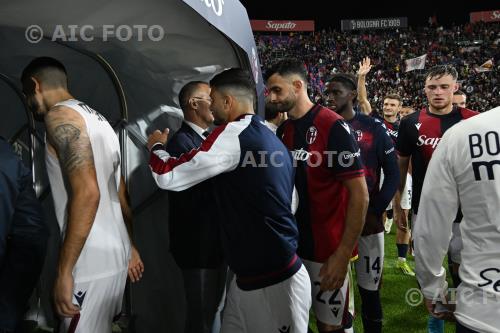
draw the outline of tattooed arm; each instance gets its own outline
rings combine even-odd
[[[54,289],[54,294],[56,309],[61,316],[72,316],[78,313],[78,308],[72,304],[73,282],[72,272],[92,227],[99,203],[100,195],[96,174],[92,149],[84,120],[76,111],[66,107],[57,107],[50,110],[45,117],[48,142],[57,155],[63,175],[68,187],[67,219],[67,226],[58,264],[58,275]]]

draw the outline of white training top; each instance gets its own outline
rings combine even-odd
[[[293,188],[291,204],[291,208],[292,214],[296,215],[295,214],[298,208],[299,200],[298,192],[297,191],[295,185]],[[264,125],[276,134],[278,127],[273,123],[266,120],[264,121]]]
[[[100,200],[95,219],[87,239],[73,271],[74,283],[87,281],[114,275],[127,269],[130,252],[130,241],[123,218],[118,193],[121,173],[120,160],[120,147],[118,139],[113,129],[105,118],[85,104],[76,100],[68,100],[55,105],[68,107],[79,113],[85,121],[87,133],[91,143],[100,194]],[[67,225],[67,205],[68,197],[59,162],[46,148],[46,163],[55,209],[56,216],[64,238]]]
[[[463,241],[462,260],[459,272],[462,282],[457,293],[457,306],[455,314],[459,322],[472,329],[482,332],[499,332],[500,324],[500,107],[491,110],[455,125],[445,133],[430,162],[425,179],[414,233],[416,268],[417,277],[425,297],[432,300],[437,290],[446,288],[445,270],[442,266],[451,236],[453,221],[460,204],[464,216],[461,226]]]

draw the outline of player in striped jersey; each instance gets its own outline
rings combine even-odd
[[[288,112],[289,119],[278,129],[277,134],[291,151],[297,165],[296,170],[295,185],[299,194],[299,205],[296,215],[300,235],[298,252],[308,269],[312,284],[313,298],[313,306],[318,322],[319,332],[350,332],[352,328],[352,316],[353,310],[351,281],[348,272],[349,262],[363,226],[367,206],[368,196],[360,152],[350,127],[339,115],[324,107],[311,102],[307,94],[307,75],[303,62],[291,59],[285,59],[273,66],[266,74],[269,101],[282,112]]]
[[[396,148],[400,154],[399,162],[401,178],[400,191],[403,191],[410,158],[412,163],[413,193],[412,201],[413,213],[412,221],[416,221],[418,214],[422,187],[429,162],[444,133],[454,125],[477,114],[477,112],[455,106],[451,103],[453,94],[458,88],[457,81],[458,73],[452,65],[440,65],[430,69],[426,76],[425,85],[425,92],[428,100],[429,106],[410,115],[403,119],[401,123]],[[401,213],[402,206],[394,205],[399,217],[398,226],[403,227],[407,225],[406,216]],[[453,220],[461,218],[458,209],[449,217]],[[429,326],[437,326],[434,318],[429,317]],[[446,246],[450,243],[448,239]]]
[[[396,154],[393,143],[383,124],[377,119],[358,112],[354,112],[353,107],[356,97],[356,81],[354,76],[346,74],[335,74],[327,82],[325,95],[329,107],[343,117],[353,129],[361,152],[370,199],[363,232],[358,243],[358,253],[359,257],[355,265],[359,290],[362,302],[362,319],[365,332],[377,333],[382,331],[382,305],[380,299],[380,290],[384,258],[384,227],[382,217],[387,206],[394,196],[399,182],[399,173]],[[381,172],[383,168],[385,176],[381,183]]]

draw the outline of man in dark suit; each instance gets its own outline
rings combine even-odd
[[[212,181],[210,179],[181,192],[169,192],[170,249],[183,275],[187,304],[187,313],[185,333],[207,333],[219,331],[220,323],[218,309],[224,290],[227,268],[223,261]],[[208,130],[214,119],[210,109],[211,101],[209,84],[199,81],[194,81],[186,84],[179,93],[179,103],[184,115],[184,123],[168,142],[165,150],[172,156],[177,157],[199,147],[205,138],[209,134]]]
[[[0,332],[14,332],[28,307],[28,300],[38,280],[44,262],[48,237],[48,229],[43,217],[42,209],[34,191],[31,171],[24,165],[7,142],[0,136],[0,287]]]

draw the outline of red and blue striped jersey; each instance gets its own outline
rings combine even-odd
[[[378,114],[380,113],[374,112],[373,112],[369,115],[372,117],[383,123],[386,128],[387,132],[390,136],[393,142],[394,147],[395,146],[397,141],[400,122],[396,121],[392,123],[388,121],[383,117]]]
[[[428,165],[433,153],[440,141],[444,133],[450,128],[462,120],[469,118],[478,114],[478,112],[463,108],[458,107],[454,107],[451,113],[444,115],[438,115],[431,113],[426,107],[403,118],[400,124],[398,138],[396,148],[400,156],[411,156],[413,188],[412,205],[415,213],[417,213],[423,184]]]
[[[361,153],[370,200],[368,210],[368,212],[380,218],[395,194],[399,183],[399,170],[397,162],[397,156],[390,135],[380,120],[360,113],[356,113],[354,118],[348,121],[349,125],[353,128]],[[377,225],[371,225],[365,224],[363,235],[368,235],[378,233],[384,231],[382,221],[383,220],[379,219]],[[383,169],[384,175],[384,182],[380,188],[380,181],[381,169]]]
[[[299,205],[295,216],[298,224],[300,236],[298,254],[305,259],[318,262],[324,262],[337,248],[344,232],[348,197],[347,189],[343,185],[341,181],[357,177],[365,177],[359,149],[350,127],[339,115],[324,107],[315,105],[308,113],[299,119],[286,121],[278,130],[277,134],[292,153],[296,167],[295,185],[299,196]]]

